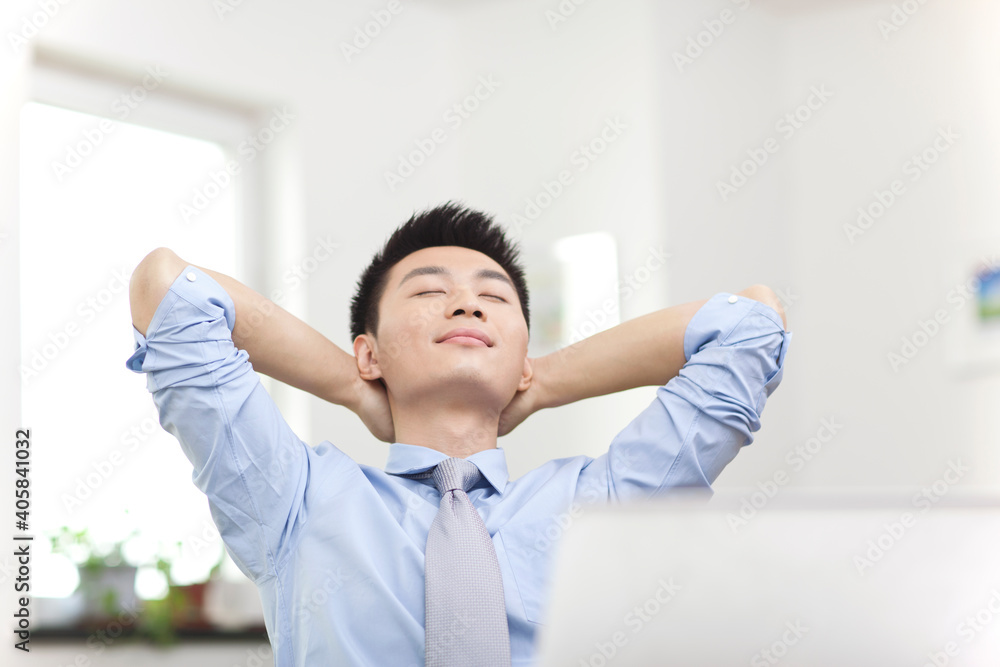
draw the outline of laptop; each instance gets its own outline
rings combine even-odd
[[[1000,665],[1000,496],[949,489],[940,494],[904,492],[808,492],[785,489],[770,497],[759,491],[717,493],[714,497],[678,495],[672,499],[648,500],[622,506],[591,506],[567,528],[557,548],[553,578],[538,638],[539,667],[761,666],[944,667]]]

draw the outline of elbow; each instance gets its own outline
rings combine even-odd
[[[788,329],[786,315],[782,304],[776,293],[768,286],[761,284],[755,284],[740,292],[738,294],[757,301],[761,302],[775,310],[780,316],[784,331]]]
[[[137,266],[133,275],[143,272],[149,272],[157,269],[164,265],[180,259],[170,248],[160,246],[148,253],[140,262]]]
[[[134,326],[144,335],[160,302],[173,282],[187,264],[169,248],[160,247],[153,250],[142,259],[133,272],[129,281],[129,301]]]
[[[134,301],[152,292],[156,292],[163,282],[169,279],[168,286],[174,280],[170,276],[171,271],[174,271],[174,278],[183,267],[175,270],[177,264],[183,261],[171,249],[164,247],[159,247],[150,252],[141,260],[132,273],[129,283],[130,293],[130,301]]]

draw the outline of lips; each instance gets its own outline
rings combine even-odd
[[[447,333],[435,342],[441,343],[451,339],[455,339],[453,344],[461,343],[466,344],[476,345],[475,341],[479,341],[487,347],[492,347],[492,340],[483,332],[476,329],[466,328],[458,328]]]

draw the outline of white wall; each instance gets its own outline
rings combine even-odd
[[[562,236],[608,230],[616,235],[619,248],[618,275],[631,274],[650,257],[650,248],[670,250],[664,216],[664,164],[656,149],[663,131],[659,116],[655,35],[649,20],[651,5],[644,2],[596,3],[579,7],[565,22],[550,23],[544,11],[555,3],[520,2],[514,3],[472,3],[465,11],[465,21],[453,47],[465,73],[459,79],[472,80],[481,73],[492,73],[503,85],[469,121],[463,149],[459,195],[496,214],[525,248],[543,248]],[[647,387],[538,413],[499,442],[506,451],[512,479],[554,457],[603,454],[614,435],[653,400],[656,389]],[[668,268],[662,268],[620,305],[622,318],[626,320],[668,305]],[[556,181],[563,170],[572,178],[548,208],[527,224],[526,202],[545,192],[543,183]],[[605,128],[613,141],[582,170],[580,146],[600,137]]]
[[[625,318],[762,281],[780,291],[795,339],[782,387],[770,398],[756,442],[723,473],[717,486],[753,486],[783,470],[793,486],[896,486],[906,495],[939,479],[953,461],[968,467],[961,484],[998,486],[997,428],[989,418],[997,399],[997,372],[957,373],[947,358],[951,347],[964,345],[960,329],[973,307],[946,300],[976,259],[1000,251],[993,182],[997,175],[996,6],[983,2],[909,4],[905,7],[885,2],[729,2],[712,3],[586,3],[553,31],[539,13],[557,4],[472,4],[461,53],[469,71],[501,71],[525,94],[495,98],[505,124],[472,123],[463,184],[479,181],[471,196],[502,214],[517,211],[601,117],[619,113],[631,122],[630,130],[525,233],[525,240],[541,242],[579,230],[612,229],[623,245],[622,273],[635,266],[645,244],[662,241],[673,255],[669,268],[622,310]],[[597,452],[652,396],[643,389],[542,413],[500,442],[510,453],[513,475],[555,454],[537,448],[537,442],[558,442],[558,455]],[[740,190],[723,201],[716,184],[770,136],[780,147]],[[876,224],[850,242],[843,227],[897,178],[907,190]],[[893,369],[887,357],[942,308],[950,318],[909,363]],[[939,129],[950,128],[961,137],[916,181],[902,171],[908,159],[932,145]],[[694,61],[678,67],[674,53],[681,52],[726,10],[729,22]],[[818,89],[826,97],[793,132],[776,122],[801,108]],[[809,444],[821,446],[805,465],[788,460],[789,452]],[[831,439],[823,423],[839,424]],[[505,187],[496,188],[492,174],[501,175]]]
[[[992,184],[997,178],[996,81],[998,7],[986,2],[926,3],[896,31],[882,31],[894,11],[891,3],[858,3],[793,12],[761,2],[759,8],[776,29],[780,46],[778,94],[738,96],[730,108],[764,108],[766,117],[776,117],[794,108],[810,85],[825,85],[835,96],[782,149],[782,175],[761,173],[730,204],[737,218],[758,223],[748,195],[768,196],[781,204],[769,211],[782,225],[766,236],[786,259],[773,285],[790,287],[799,299],[788,312],[796,336],[784,385],[794,392],[795,407],[781,420],[786,426],[774,455],[815,435],[821,418],[835,416],[844,428],[806,467],[791,476],[794,485],[892,485],[916,491],[940,478],[951,462],[960,460],[969,468],[961,483],[996,487],[999,479],[996,421],[997,374],[957,376],[946,359],[949,345],[961,345],[958,328],[973,306],[958,307],[946,297],[964,278],[956,264],[1000,251],[1000,233]],[[856,208],[871,204],[874,189],[885,190],[895,178],[906,184],[905,193],[874,226],[850,243],[842,227],[857,220]],[[946,310],[950,320],[910,362],[894,371],[886,357],[939,309]],[[931,146],[938,129],[951,127],[960,137],[916,182],[903,169],[909,158]],[[761,479],[788,465],[771,453],[754,459],[737,481]],[[751,141],[766,123],[745,123],[744,141]]]

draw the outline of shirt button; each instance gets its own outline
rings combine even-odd
[[[188,272],[186,275],[187,280],[192,282],[196,280],[196,274],[193,272]]]
[[[735,303],[738,301],[738,297],[735,295],[731,295],[728,300],[729,303]]]

